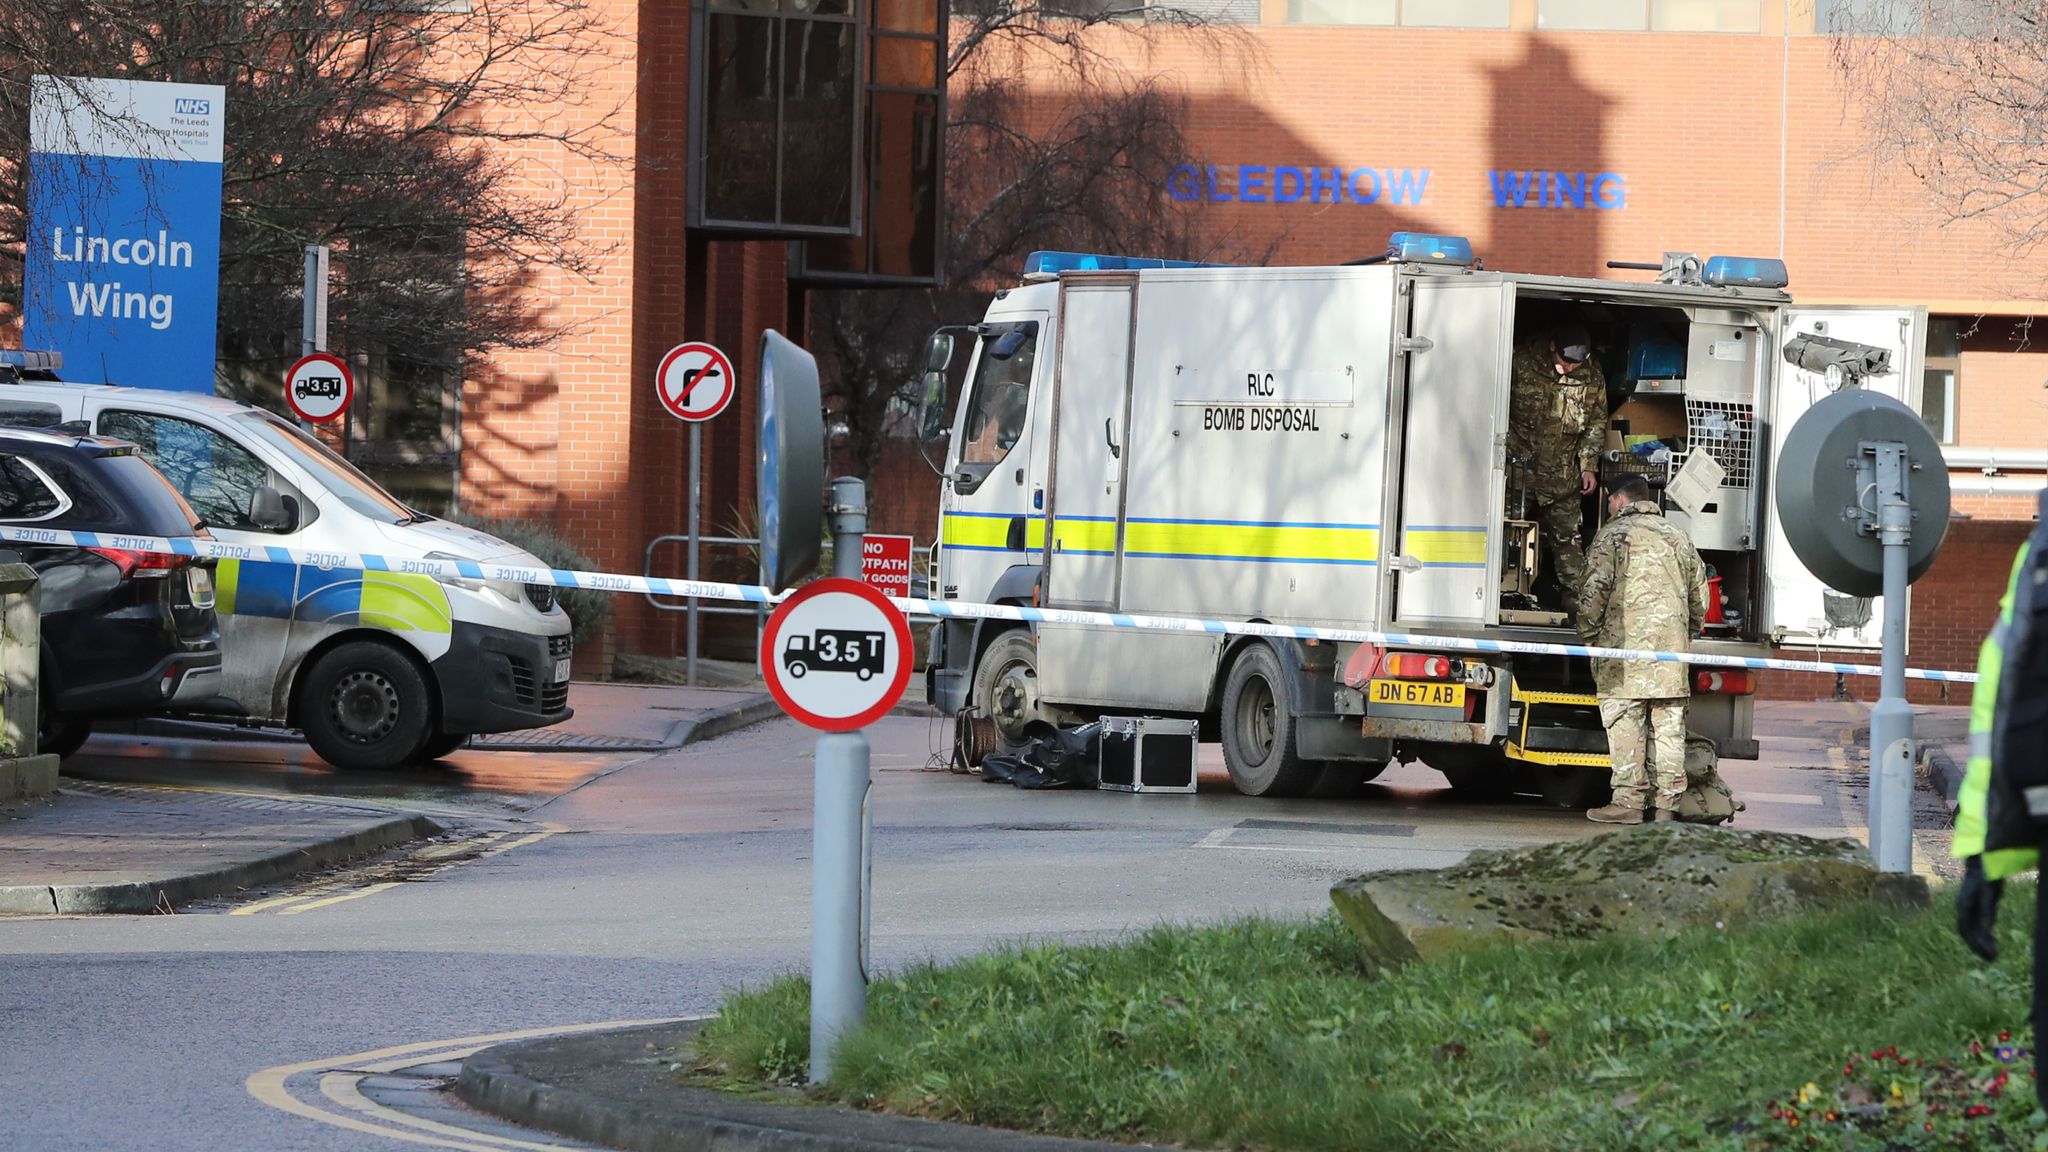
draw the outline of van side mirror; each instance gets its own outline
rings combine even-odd
[[[945,372],[950,365],[954,350],[954,338],[951,333],[939,332],[933,334],[928,345],[925,368],[927,372]]]
[[[249,522],[257,529],[268,531],[284,531],[290,528],[292,518],[282,494],[273,486],[261,485],[252,493],[249,510]]]
[[[946,409],[947,382],[943,370],[931,370],[926,373],[922,382],[922,393],[919,406],[919,437],[922,442],[931,443],[943,438],[947,434]]]

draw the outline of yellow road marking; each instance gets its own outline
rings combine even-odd
[[[458,1149],[464,1152],[503,1152],[508,1148],[546,1148],[550,1147],[479,1133],[460,1132],[460,1139],[390,1125],[396,1123],[436,1129],[446,1127],[389,1110],[363,1097],[359,1110],[385,1121],[380,1124],[348,1114],[331,1111],[293,1096],[286,1085],[296,1075],[340,1068],[360,1068],[381,1073],[432,1061],[435,1053],[445,1058],[466,1056],[493,1044],[541,1037],[705,1019],[702,1015],[653,1019],[611,1021],[569,1026],[542,1027],[393,1046],[349,1055],[276,1066],[253,1073],[245,1080],[245,1090],[259,1102],[295,1116],[344,1129],[427,1146]]]
[[[473,847],[480,847],[502,838],[508,833],[501,831],[496,831],[479,836],[428,847],[415,854],[420,858],[436,859],[454,855]]]
[[[283,909],[277,915],[291,915],[364,897],[399,886],[399,882],[382,882],[332,896],[313,900]]]
[[[537,1152],[552,1152],[566,1146],[561,1144],[531,1142],[492,1134],[478,1133],[419,1117],[414,1117],[378,1104],[362,1094],[358,1086],[364,1078],[360,1073],[331,1072],[322,1076],[319,1083],[321,1092],[326,1098],[351,1110],[391,1123],[395,1123],[463,1141],[486,1140],[493,1148],[533,1150]],[[460,1059],[479,1051],[476,1047],[443,1054],[443,1059]]]

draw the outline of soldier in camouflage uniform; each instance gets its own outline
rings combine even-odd
[[[1578,631],[1593,646],[1682,653],[1702,627],[1707,609],[1706,567],[1684,532],[1665,518],[1641,475],[1620,475],[1607,482],[1609,521],[1597,534],[1587,554],[1587,574],[1579,595]],[[1587,813],[1597,823],[1635,824],[1643,822],[1651,783],[1644,759],[1655,772],[1655,820],[1675,820],[1675,808],[1685,788],[1686,705],[1690,694],[1688,665],[1647,660],[1594,660],[1596,688],[1612,761],[1613,803]]]
[[[1583,524],[1582,496],[1595,491],[1597,460],[1604,444],[1608,413],[1603,372],[1590,358],[1591,342],[1582,326],[1563,324],[1550,335],[1521,347],[1513,358],[1508,455],[1523,461],[1521,477],[1528,490],[1532,513],[1550,543],[1567,613],[1574,610],[1573,600],[1585,574],[1580,535]]]

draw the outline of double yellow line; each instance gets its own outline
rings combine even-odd
[[[677,1022],[705,1017],[692,1016],[649,1020],[621,1020],[570,1026],[544,1027],[409,1044],[273,1067],[249,1075],[244,1087],[256,1100],[285,1112],[334,1127],[420,1145],[472,1152],[550,1152],[579,1145],[527,1140],[458,1127],[386,1107],[363,1095],[359,1085],[367,1078],[464,1058],[494,1044],[526,1039]],[[302,1099],[290,1089],[292,1080],[317,1073],[317,1080],[301,1089],[317,1086],[321,1100]]]
[[[428,846],[409,854],[414,861],[440,862],[415,872],[408,880],[379,882],[353,888],[346,880],[327,881],[295,892],[236,907],[229,915],[293,915],[367,897],[441,872],[469,861],[502,854],[540,841],[567,830],[566,826],[544,822],[539,830],[521,834],[500,830]]]

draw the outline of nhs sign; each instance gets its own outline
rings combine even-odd
[[[224,142],[223,87],[35,75],[31,83],[24,291],[24,346],[62,352],[67,379],[82,383],[113,383],[211,393],[214,389]]]

